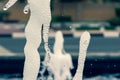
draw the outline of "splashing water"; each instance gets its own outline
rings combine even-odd
[[[30,7],[29,2],[24,8],[23,10],[24,14],[28,14],[30,10]]]
[[[91,38],[89,32],[86,31],[82,34],[79,47],[79,53],[78,64],[76,72],[74,77],[73,80],[82,80],[83,73],[84,65],[85,60],[88,46],[89,46],[90,38]]]
[[[54,54],[51,54],[51,58],[48,64],[47,65],[43,63],[44,69],[43,67],[42,71],[40,71],[40,72],[42,76],[45,72],[44,68],[45,70],[45,68],[48,70],[49,74],[47,80],[54,80],[52,79],[57,80],[71,80],[72,78],[70,71],[70,69],[74,68],[73,67],[72,60],[70,55],[64,52],[63,51],[63,47],[64,49],[63,45],[64,41],[62,32],[61,31],[57,31],[56,33],[54,47]],[[46,57],[45,60],[43,61],[46,61]]]
[[[50,2],[50,0],[35,0],[37,1],[32,0],[28,0],[28,4],[25,7],[23,11],[25,14],[29,13],[29,9],[31,11],[30,18],[27,25],[25,29],[26,41],[27,39],[26,44],[24,48],[25,58],[24,68],[23,75],[23,80],[36,80],[39,72],[40,64],[40,57],[39,53],[37,49],[38,49],[41,43],[42,37],[42,33],[43,33],[44,47],[47,54],[46,58],[45,63],[47,63],[47,67],[48,65],[50,70],[55,76],[55,80],[61,80],[60,73],[62,69],[60,68],[64,68],[65,70],[66,63],[63,65],[62,65],[61,60],[67,57],[64,57],[62,54],[61,56],[59,55],[60,60],[57,61],[60,61],[55,63],[57,64],[56,66],[54,65],[53,67],[53,65],[58,57],[56,57],[56,55],[51,54],[51,52],[48,45],[48,40],[49,28],[51,20]],[[83,69],[84,67],[84,63],[86,55],[87,48],[89,44],[90,38],[90,36],[88,32],[84,32],[82,36],[81,35],[80,45],[80,49],[78,63],[78,67],[75,75],[73,79],[74,80],[82,80]],[[9,0],[7,4],[3,7],[3,10],[7,10],[9,8],[17,2],[17,0]],[[69,75],[65,75],[65,72],[62,76],[62,78],[67,76]],[[60,49],[64,50],[63,49],[63,45],[61,45],[62,47]],[[69,74],[70,76],[69,69],[67,74]],[[43,32],[42,30],[42,25],[43,27]],[[54,51],[55,53],[56,53],[56,51]],[[49,79],[51,79],[50,76]],[[60,52],[62,53],[61,50]],[[38,4],[39,2],[39,6]],[[59,48],[57,49],[59,50]],[[58,52],[57,50],[57,54]],[[57,68],[55,67],[57,66]],[[69,68],[69,67],[71,66],[67,67]],[[66,78],[64,79],[66,80]]]
[[[54,48],[54,54],[51,55],[51,58],[49,62],[51,62],[46,66],[48,67],[48,71],[51,72],[54,76],[54,80],[71,80],[72,78],[70,71],[70,69],[74,68],[73,67],[72,60],[71,61],[71,56],[68,54],[64,53],[64,49],[63,45],[64,41],[62,33],[59,31],[57,32],[56,33]],[[84,64],[86,56],[87,50],[90,40],[90,35],[87,31],[83,33],[81,37],[80,44],[79,50],[80,48],[78,63],[78,67],[75,75],[73,79],[74,80],[82,80],[83,72]]]
[[[50,2],[50,0],[35,0],[37,1],[32,0],[28,0],[28,4],[26,5],[24,9],[24,13],[27,14],[29,11],[29,7],[31,11],[30,18],[27,25],[26,26],[25,31],[26,41],[27,39],[26,44],[24,48],[25,58],[24,68],[23,75],[23,80],[35,80],[37,79],[38,71],[39,73],[40,61],[40,57],[39,53],[37,49],[38,49],[41,43],[42,37],[41,35],[42,31],[42,25],[43,27],[43,37],[44,41],[45,45],[44,43],[45,50],[47,54],[50,54],[50,50],[48,46],[48,39],[49,27],[51,20]],[[7,4],[3,7],[3,10],[6,10],[16,3],[17,0],[9,0]]]
[[[120,74],[108,74],[106,75],[100,75],[93,77],[89,78],[85,78],[84,76],[83,80],[120,80]],[[22,74],[13,74],[7,75],[8,74],[4,75],[0,75],[0,80],[22,80],[21,75]],[[40,77],[39,76],[37,80],[49,80],[45,78],[42,79],[41,77]],[[50,78],[48,79],[50,80]],[[118,76],[118,77],[117,78],[117,76]]]
[[[17,0],[9,0],[7,4],[3,7],[3,10],[7,10],[9,8],[17,2]]]

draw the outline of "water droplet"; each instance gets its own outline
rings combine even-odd
[[[93,64],[89,64],[92,66],[93,66]]]
[[[4,6],[3,9],[5,12],[7,10],[7,6]]]

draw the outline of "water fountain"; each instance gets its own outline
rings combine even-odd
[[[45,62],[46,66],[49,66],[48,69],[50,71],[54,74],[55,80],[61,80],[62,77],[62,80],[67,80],[65,79],[70,78],[71,80],[71,75],[70,70],[73,66],[72,67],[71,59],[70,55],[66,54],[61,54],[64,52],[63,45],[64,40],[63,39],[61,32],[59,30],[58,35],[62,37],[59,37],[58,36],[58,40],[61,40],[61,43],[57,42],[57,40],[56,38],[56,42],[54,46],[54,54],[51,54],[51,52],[48,46],[48,39],[49,27],[51,20],[50,2],[50,0],[38,0],[34,1],[32,0],[28,0],[28,4],[25,7],[23,11],[26,15],[29,11],[29,8],[31,12],[30,17],[30,18],[27,25],[26,26],[25,30],[26,40],[27,40],[26,44],[24,48],[25,58],[24,69],[23,76],[23,80],[36,80],[39,72],[40,64],[40,56],[38,50],[37,50],[41,43],[42,38],[41,34],[43,33],[44,45],[45,50],[47,54],[46,54],[47,56]],[[82,80],[82,76],[84,65],[84,63],[86,55],[87,48],[89,44],[90,38],[90,36],[88,32],[84,32],[82,36],[81,35],[80,45],[80,49],[78,63],[78,67],[75,76],[74,75],[73,80]],[[7,4],[3,7],[3,10],[7,10],[9,8],[17,2],[17,0],[9,0]],[[64,61],[60,61],[66,58],[67,60],[63,63],[62,62]],[[53,65],[51,65],[55,63],[57,64]],[[62,75],[60,74],[61,72],[62,70]],[[43,30],[42,32],[42,28],[43,26]],[[57,61],[55,60],[60,59]],[[39,4],[39,5],[36,4],[40,3]],[[59,48],[58,46],[59,44]],[[66,64],[67,63],[69,64]]]
[[[51,80],[71,80],[72,78],[70,71],[72,68],[73,70],[72,58],[71,60],[71,55],[65,52],[64,47],[64,40],[63,35],[61,31],[57,31],[55,37],[54,49],[54,53],[53,54],[49,54],[51,55],[51,60],[50,58],[49,64],[45,65],[44,64],[45,68],[47,65],[47,70],[48,70],[50,74],[49,77],[53,79],[49,79]],[[87,50],[90,40],[90,36],[89,32],[85,31],[82,35],[80,39],[79,50],[79,55],[78,64],[75,76],[74,75],[73,80],[82,80],[83,74],[84,64],[86,56]],[[51,72],[54,76],[54,79],[52,77]]]
[[[72,76],[70,70],[73,69],[73,65],[71,55],[70,54],[65,52],[64,47],[64,40],[63,35],[61,31],[57,31],[56,34],[54,48],[54,53],[59,59],[60,54],[61,56],[61,57],[59,61],[60,61],[60,64],[58,64],[62,66],[60,68],[62,69],[57,69],[61,71],[58,71],[63,73],[59,73],[59,74],[61,78],[61,80],[71,80],[72,78]]]
[[[37,50],[39,46],[41,43],[42,37],[41,35],[43,32],[44,46],[47,54],[51,53],[50,52],[50,50],[48,46],[48,39],[49,27],[51,20],[50,2],[50,0],[35,0],[37,1],[31,0],[27,0],[29,6],[27,6],[23,9],[26,10],[26,9],[28,10],[30,6],[31,15],[30,13],[30,18],[26,26],[25,31],[26,40],[27,40],[26,44],[24,48],[25,58],[24,69],[23,76],[23,80],[36,80],[36,79],[38,75],[40,64],[40,56],[38,50]],[[3,7],[3,10],[7,10],[9,8],[17,2],[17,0],[9,0],[7,4]],[[43,26],[43,30],[42,32],[42,28]],[[40,3],[39,4],[39,5],[36,4]]]
[[[73,80],[82,80],[83,74],[84,64],[86,56],[88,45],[89,47],[90,37],[91,39],[89,32],[86,31],[81,35],[79,47],[79,51],[78,64],[76,72],[74,77]]]
[[[54,76],[55,80],[71,80],[72,78],[70,70],[73,69],[72,59],[70,54],[65,52],[64,47],[64,40],[63,35],[61,31],[57,31],[55,37],[54,50],[54,54],[52,54],[50,64],[48,67],[49,67]]]

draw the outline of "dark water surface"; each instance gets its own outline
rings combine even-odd
[[[119,66],[120,59],[112,58],[106,57],[108,58],[99,58],[89,59],[89,57],[86,61],[85,70],[86,70],[84,74],[85,74],[84,79],[82,80],[120,80],[120,73],[119,75],[120,69],[120,64]],[[108,38],[96,37],[92,37],[91,40],[90,45],[88,49],[88,53],[86,54],[95,53],[97,54],[102,53],[107,53],[105,54],[114,53],[120,53],[120,38]],[[16,39],[10,38],[0,38],[0,46],[2,46],[14,53],[17,54],[22,54],[23,56],[24,51],[23,51],[25,43],[25,39],[24,38],[20,39],[21,38]],[[64,46],[67,53],[74,54],[78,54],[79,50],[79,38],[65,37],[65,39]],[[22,73],[18,73],[20,72],[13,74],[0,74],[0,80],[22,80]],[[1,62],[2,58],[0,58],[0,62],[4,63],[4,64],[3,68],[7,67],[6,68],[9,66],[5,64],[6,63],[14,64],[12,68],[10,68],[11,70],[16,67],[18,66],[18,68],[23,66],[23,63],[24,59],[18,60],[18,62],[15,61],[11,62],[12,63],[8,62],[2,61]],[[51,50],[53,50],[54,40],[54,38],[50,38],[49,41],[50,46]],[[44,53],[43,43],[42,43],[39,49],[39,51],[40,53]],[[77,57],[74,57],[73,61],[75,66],[76,66],[77,61]],[[16,63],[22,63],[18,65]],[[9,68],[6,72],[8,71],[9,73]],[[20,70],[22,70],[21,67]],[[119,55],[118,57],[120,57]],[[10,60],[12,61],[12,59]],[[1,64],[0,66],[2,66]],[[20,65],[22,66],[19,66]],[[89,75],[91,76],[88,76]]]

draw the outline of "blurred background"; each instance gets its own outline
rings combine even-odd
[[[74,70],[71,70],[72,74],[74,75],[77,63],[77,61],[79,50],[79,39],[83,31],[87,30],[89,31],[91,35],[91,39],[90,46],[89,45],[84,71],[84,79],[87,80],[119,80],[120,78],[120,63],[119,65],[120,59],[120,0],[51,0],[51,5],[52,21],[51,23],[49,45],[52,51],[53,51],[53,47],[55,39],[54,40],[55,32],[59,30],[63,31],[65,41],[64,44],[65,51],[71,54],[73,59],[73,61],[75,68]],[[0,0],[0,80],[11,80],[15,79],[16,80],[20,79],[21,80],[24,61],[24,51],[23,51],[26,40],[25,41],[24,30],[26,25],[28,20],[29,20],[30,13],[26,15],[26,14],[23,13],[23,9],[26,4],[26,0],[18,0],[18,2],[8,10],[7,11],[3,11],[2,9],[4,5],[9,0]],[[39,49],[40,54],[43,56],[45,52],[43,47],[43,43],[42,43]]]

